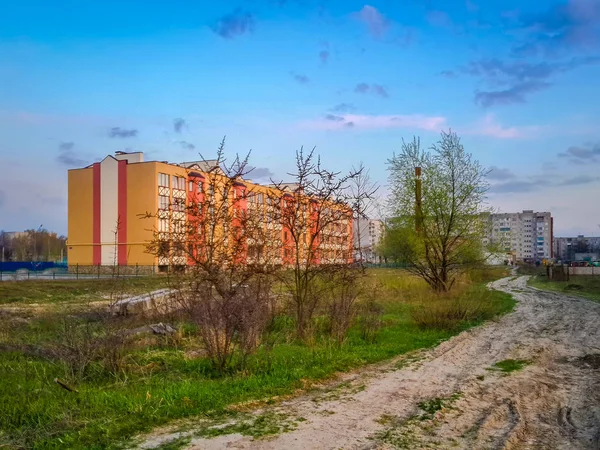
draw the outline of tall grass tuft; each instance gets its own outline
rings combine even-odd
[[[419,302],[414,305],[411,311],[411,317],[420,329],[431,329],[451,331],[456,331],[492,318],[511,309],[513,301],[509,295],[495,291],[491,291],[480,285],[443,295],[437,295],[433,293],[421,297]],[[502,304],[498,308],[498,302]]]

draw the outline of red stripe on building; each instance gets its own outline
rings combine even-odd
[[[117,232],[118,246],[118,265],[127,265],[127,160],[122,160],[118,162],[118,218],[119,224]]]
[[[101,264],[101,241],[100,243],[101,235],[101,168],[100,163],[94,163],[93,166],[93,237],[93,265]]]

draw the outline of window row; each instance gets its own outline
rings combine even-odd
[[[158,186],[180,190],[185,190],[186,178],[173,175],[172,177],[168,174],[162,173],[158,173]],[[170,186],[170,181],[172,182]]]

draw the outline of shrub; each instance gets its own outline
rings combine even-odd
[[[88,322],[81,324],[71,318],[64,318],[57,341],[49,350],[52,357],[59,360],[63,365],[66,378],[82,380],[87,374],[89,367],[96,357],[98,351],[97,344],[93,334],[92,325]]]
[[[93,363],[98,363],[105,372],[115,377],[119,375],[123,368],[123,362],[129,347],[130,340],[122,330],[110,328],[106,323],[95,323],[88,321],[82,321],[72,317],[65,317],[58,332],[57,341],[47,350],[50,358],[59,360],[63,366],[66,378],[81,381],[90,375],[90,369]]]
[[[331,336],[340,346],[345,340],[348,332],[351,326],[356,313],[356,302],[361,290],[360,283],[363,279],[364,272],[358,268],[354,268],[342,265],[333,267],[331,271],[325,274],[324,278],[327,285],[326,291],[329,298],[328,316]]]
[[[270,318],[269,298],[271,289],[270,278],[257,276],[245,283],[228,283],[221,279],[222,286],[211,280],[198,278],[194,281],[186,293],[186,307],[192,319],[196,324],[199,333],[208,354],[215,368],[222,373],[232,364],[234,354],[237,348],[241,357],[241,365],[245,366],[246,358],[257,349]]]

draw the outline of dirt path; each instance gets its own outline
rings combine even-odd
[[[504,279],[493,283],[493,288],[512,293],[519,302],[514,312],[482,327],[465,332],[429,351],[423,352],[415,360],[398,369],[398,361],[348,376],[341,388],[302,397],[281,404],[266,412],[290,418],[293,430],[270,438],[255,439],[237,434],[222,435],[211,439],[193,437],[186,449],[324,449],[451,448],[486,449],[600,449],[600,304],[526,287],[526,277]],[[491,369],[494,364],[507,359],[528,360],[524,369],[507,373]],[[176,435],[154,434],[143,446],[152,447],[172,439]]]

